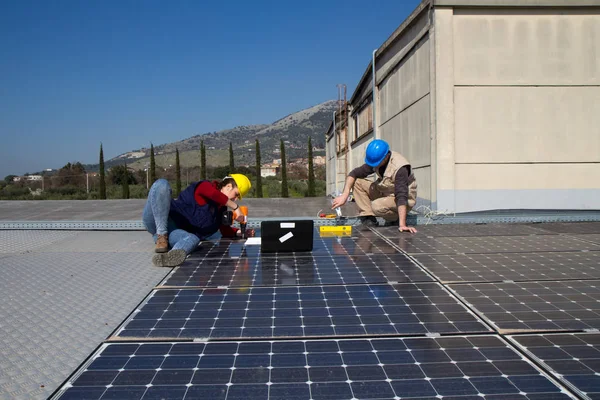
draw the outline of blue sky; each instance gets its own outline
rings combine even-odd
[[[55,1],[5,0],[0,3],[0,136],[0,177],[60,167],[70,161],[97,163],[99,143],[103,142],[106,159],[140,147],[183,139],[197,134],[250,124],[270,123],[288,114],[337,97],[336,83],[346,83],[350,96],[369,62],[372,50],[380,46],[418,4],[419,0],[377,0],[371,3],[356,0],[254,1],[211,1],[65,0]]]

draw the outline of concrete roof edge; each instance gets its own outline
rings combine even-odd
[[[333,130],[333,120],[332,120],[329,125],[325,133],[326,135],[330,134],[328,133]]]
[[[434,6],[454,6],[477,7],[565,7],[600,6],[600,0],[432,0]]]
[[[429,8],[433,0],[423,0],[390,36],[377,50],[375,57],[380,56],[410,25],[424,9]],[[365,84],[368,75],[370,75],[372,67],[372,60],[368,65],[365,71],[356,87],[352,96],[348,102],[353,105],[360,88]]]

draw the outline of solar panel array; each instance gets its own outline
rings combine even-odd
[[[214,287],[225,286],[232,287],[259,286],[320,285],[401,282],[426,282],[434,280],[405,255],[398,253],[391,254],[379,253],[368,255],[351,256],[344,253],[323,257],[310,255],[293,257],[262,257],[222,258],[209,263],[186,264],[173,272],[163,284],[164,287]]]
[[[592,279],[600,279],[600,252],[537,252],[512,254],[504,253],[429,255],[415,255],[414,257],[443,282],[451,283],[464,282],[485,282],[559,280]]]
[[[135,312],[129,322],[118,332],[117,336],[140,338],[156,337],[166,339],[225,338],[230,339],[249,338],[300,337],[383,335],[399,335],[439,333],[484,332],[489,330],[480,321],[437,283],[422,284],[310,286],[283,288],[208,289],[184,289],[155,291],[147,303]]]
[[[554,224],[443,225],[419,227],[418,234],[401,233],[393,227],[353,232],[351,237],[334,238],[315,235],[313,253],[260,253],[259,247],[223,239],[205,243],[159,285],[122,325],[57,394],[62,399],[88,398],[179,399],[480,399],[543,399],[600,398],[600,333],[600,309],[600,223]]]
[[[135,398],[140,399],[172,398],[199,399],[279,399],[334,399],[469,398],[476,399],[485,396],[510,395],[525,399],[569,399],[568,395],[540,373],[538,369],[497,336],[458,336],[446,338],[396,338],[392,339],[260,342],[128,344],[107,344],[74,382],[63,399]]]
[[[582,396],[595,399],[600,398],[600,375],[599,371],[600,359],[600,333],[571,333],[569,334],[544,334],[511,336],[510,340],[525,351],[535,360],[540,363],[558,379],[571,387]]]

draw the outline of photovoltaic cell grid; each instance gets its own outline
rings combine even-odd
[[[560,234],[600,234],[600,222],[565,222],[561,223],[551,223],[531,224],[528,226],[538,229],[542,229],[549,232]]]
[[[494,335],[476,335],[491,332],[480,320],[436,283],[374,284],[382,282],[412,282],[431,278],[382,237],[414,257],[442,282],[471,282],[545,280],[549,282],[454,284],[449,286],[498,329],[499,333],[600,329],[600,292],[596,286],[600,281],[573,280],[598,278],[599,232],[593,225],[555,224],[515,225],[421,226],[419,235],[400,234],[395,227],[363,232],[355,229],[351,238],[321,238],[316,231],[313,253],[260,254],[260,247],[225,239],[205,244],[168,278],[164,285],[196,288],[156,290],[109,341],[180,341],[175,343],[109,344],[69,386],[64,398],[187,398],[351,399],[448,398],[524,398],[549,399],[570,397]],[[588,397],[595,397],[597,383],[581,377]],[[385,342],[401,342],[406,348],[374,347]],[[471,334],[475,336],[447,336],[425,339],[425,334]],[[275,350],[276,346],[294,346],[303,345],[285,354]],[[482,350],[482,345],[503,354],[498,360]],[[497,341],[501,346],[484,343],[474,344],[474,338]],[[464,340],[462,345],[440,344],[443,340]],[[116,354],[105,353],[116,346],[126,350]],[[366,340],[364,336],[395,337]],[[210,344],[182,342],[212,340]],[[226,342],[237,339],[253,339],[247,342]],[[557,375],[572,387],[578,385]],[[281,339],[270,343],[254,340]],[[423,343],[438,343],[435,349]],[[413,338],[397,338],[406,335],[420,336]],[[593,359],[585,367],[592,370]],[[482,351],[485,360],[475,354]]]
[[[570,236],[548,235],[510,236],[468,237],[429,237],[409,236],[405,234],[399,237],[389,237],[390,241],[397,245],[403,250],[410,254],[485,253],[552,252],[563,251],[600,250],[600,245],[584,241]]]
[[[173,287],[211,287],[220,286],[237,287],[260,286],[353,284],[399,282],[421,282],[432,281],[431,277],[404,255],[400,253],[392,254],[377,253],[367,256],[348,256],[344,251],[343,255],[333,255],[329,257],[296,257],[274,258],[258,257],[233,259],[228,258],[205,260],[193,266],[190,261],[183,266],[174,270],[162,286]]]
[[[511,336],[510,340],[531,355],[557,378],[563,382],[575,387],[581,394],[591,399],[600,399],[600,333],[578,333],[576,334],[554,334]]]
[[[140,309],[136,310],[114,338],[143,338],[194,339],[198,338],[217,339],[346,336],[383,335],[403,335],[437,333],[474,333],[489,332],[488,328],[472,313],[459,303],[437,283],[415,284],[297,287],[221,289],[189,289],[171,290],[165,289],[156,291]]]
[[[570,235],[577,239],[586,241],[591,242],[596,244],[600,244],[600,234],[578,234],[574,235]]]
[[[371,232],[359,232],[353,232],[353,237],[342,237],[338,238],[330,237],[320,237],[317,232],[314,237],[314,247],[312,252],[261,253],[259,245],[251,245],[245,246],[243,241],[224,239],[212,242],[203,242],[197,250],[190,255],[189,261],[196,261],[215,258],[268,257],[300,257],[304,256],[309,257],[328,256],[339,253],[357,256],[378,253],[391,254],[399,252],[396,249],[375,233]]]
[[[569,395],[530,362],[524,359],[497,336],[472,336],[440,338],[406,338],[359,340],[200,343],[110,344],[103,347],[82,373],[69,383],[61,399],[108,399],[119,398],[142,399],[200,399],[223,400],[246,399],[290,400],[306,399],[321,400],[368,399],[449,399],[514,398],[538,400],[569,399]]]
[[[469,237],[492,236],[519,236],[536,234],[541,235],[556,234],[531,225],[513,224],[433,224],[431,225],[420,225],[416,227],[420,236],[439,237]],[[396,227],[384,227],[376,229],[387,237],[398,237],[406,235],[408,233],[400,233]]]
[[[552,235],[533,235],[531,236],[510,236],[488,237],[480,237],[464,238],[458,237],[438,238],[439,241],[455,249],[460,253],[489,253],[512,252],[548,252],[565,251],[588,250],[600,250],[600,246],[593,244],[581,241],[576,238]]]
[[[453,290],[499,329],[501,333],[517,331],[550,331],[573,330],[600,329],[600,281],[563,281],[507,283],[457,284],[448,286]]]
[[[431,273],[444,283],[459,282],[487,282],[520,281],[561,280],[588,279],[600,279],[600,252],[543,252],[541,253],[492,254],[463,254],[441,255],[415,255],[414,258]]]

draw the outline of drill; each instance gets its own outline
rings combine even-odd
[[[244,217],[244,222],[240,223],[241,237],[244,239],[246,239],[247,216],[248,212],[248,207],[246,206],[240,206],[239,208]]]

